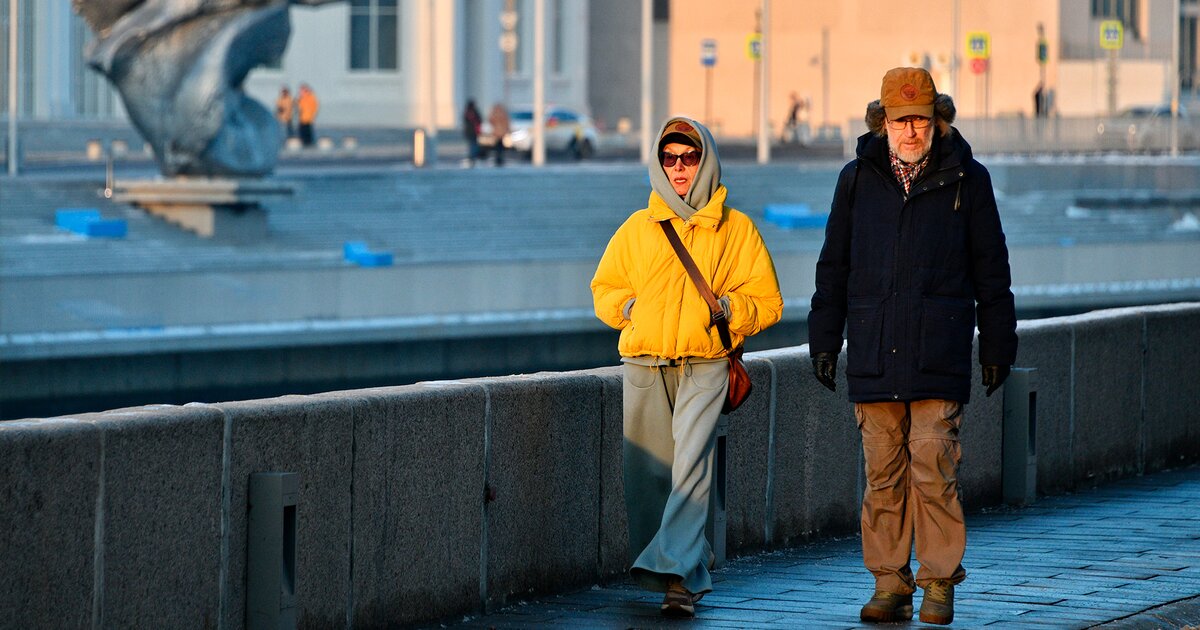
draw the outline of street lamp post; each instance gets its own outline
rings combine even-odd
[[[760,76],[758,101],[759,107],[758,115],[757,161],[760,165],[768,163],[770,158],[769,133],[769,78],[768,65],[769,57],[768,50],[770,18],[770,0],[761,0],[761,9],[759,63],[759,72]]]
[[[652,97],[651,92],[653,87],[652,78],[652,21],[653,17],[652,6],[652,0],[642,0],[641,50],[641,98],[640,109],[641,113],[640,156],[643,164],[649,164],[651,159],[652,109]]]
[[[1171,97],[1170,154],[1173,158],[1178,156],[1179,146],[1178,122],[1179,114],[1180,88],[1180,49],[1181,5],[1180,0],[1174,0],[1173,5],[1172,17],[1173,18],[1171,68],[1168,76],[1171,81]]]
[[[545,73],[544,69],[545,45],[545,0],[534,0],[533,87],[532,163],[536,166],[541,166],[545,164]]]
[[[9,31],[8,116],[8,133],[7,168],[9,176],[15,176],[18,172],[17,104],[18,104],[17,64],[18,48],[18,8],[19,0],[9,0],[10,15],[9,20]]]

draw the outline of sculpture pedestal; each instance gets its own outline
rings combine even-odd
[[[289,197],[295,192],[291,185],[261,180],[181,177],[167,180],[116,180],[113,185],[113,200],[138,206],[149,213],[203,237],[235,242],[254,242],[265,238],[268,232],[266,210],[262,204],[267,201]]]

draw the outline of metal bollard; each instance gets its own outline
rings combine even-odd
[[[726,536],[727,524],[726,501],[727,479],[727,450],[728,416],[723,414],[719,418],[716,430],[713,464],[710,472],[712,483],[710,489],[709,509],[706,530],[706,534],[715,557],[713,568],[720,568],[726,564]]]
[[[413,145],[413,163],[415,167],[419,168],[427,166],[433,166],[436,161],[436,138],[434,134],[427,134],[425,129],[416,129],[414,132]]]
[[[249,629],[275,629],[296,628],[296,510],[298,499],[299,474],[287,472],[251,473],[249,487],[249,506],[247,556],[246,625]]]
[[[1015,505],[1025,505],[1036,501],[1037,466],[1036,453],[1036,368],[1014,368],[1004,384],[1002,439],[1002,487],[1004,502]]]

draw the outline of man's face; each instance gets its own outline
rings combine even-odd
[[[885,124],[888,137],[889,148],[904,162],[913,163],[920,161],[931,149],[934,127],[931,118],[913,115],[903,117],[897,120],[887,120]]]
[[[664,145],[660,153],[660,162],[675,192],[682,198],[686,195],[698,170],[700,154],[699,149],[682,143],[671,143]],[[673,162],[668,166],[667,162]]]

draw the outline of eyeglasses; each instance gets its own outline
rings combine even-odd
[[[932,118],[920,117],[913,117],[902,120],[888,120],[887,124],[889,128],[895,131],[904,131],[910,123],[914,130],[921,130],[929,127],[932,122]]]
[[[660,156],[661,165],[667,168],[675,167],[677,160],[682,162],[685,167],[692,167],[697,165],[701,158],[701,153],[697,151],[689,151],[680,155],[663,151]]]

